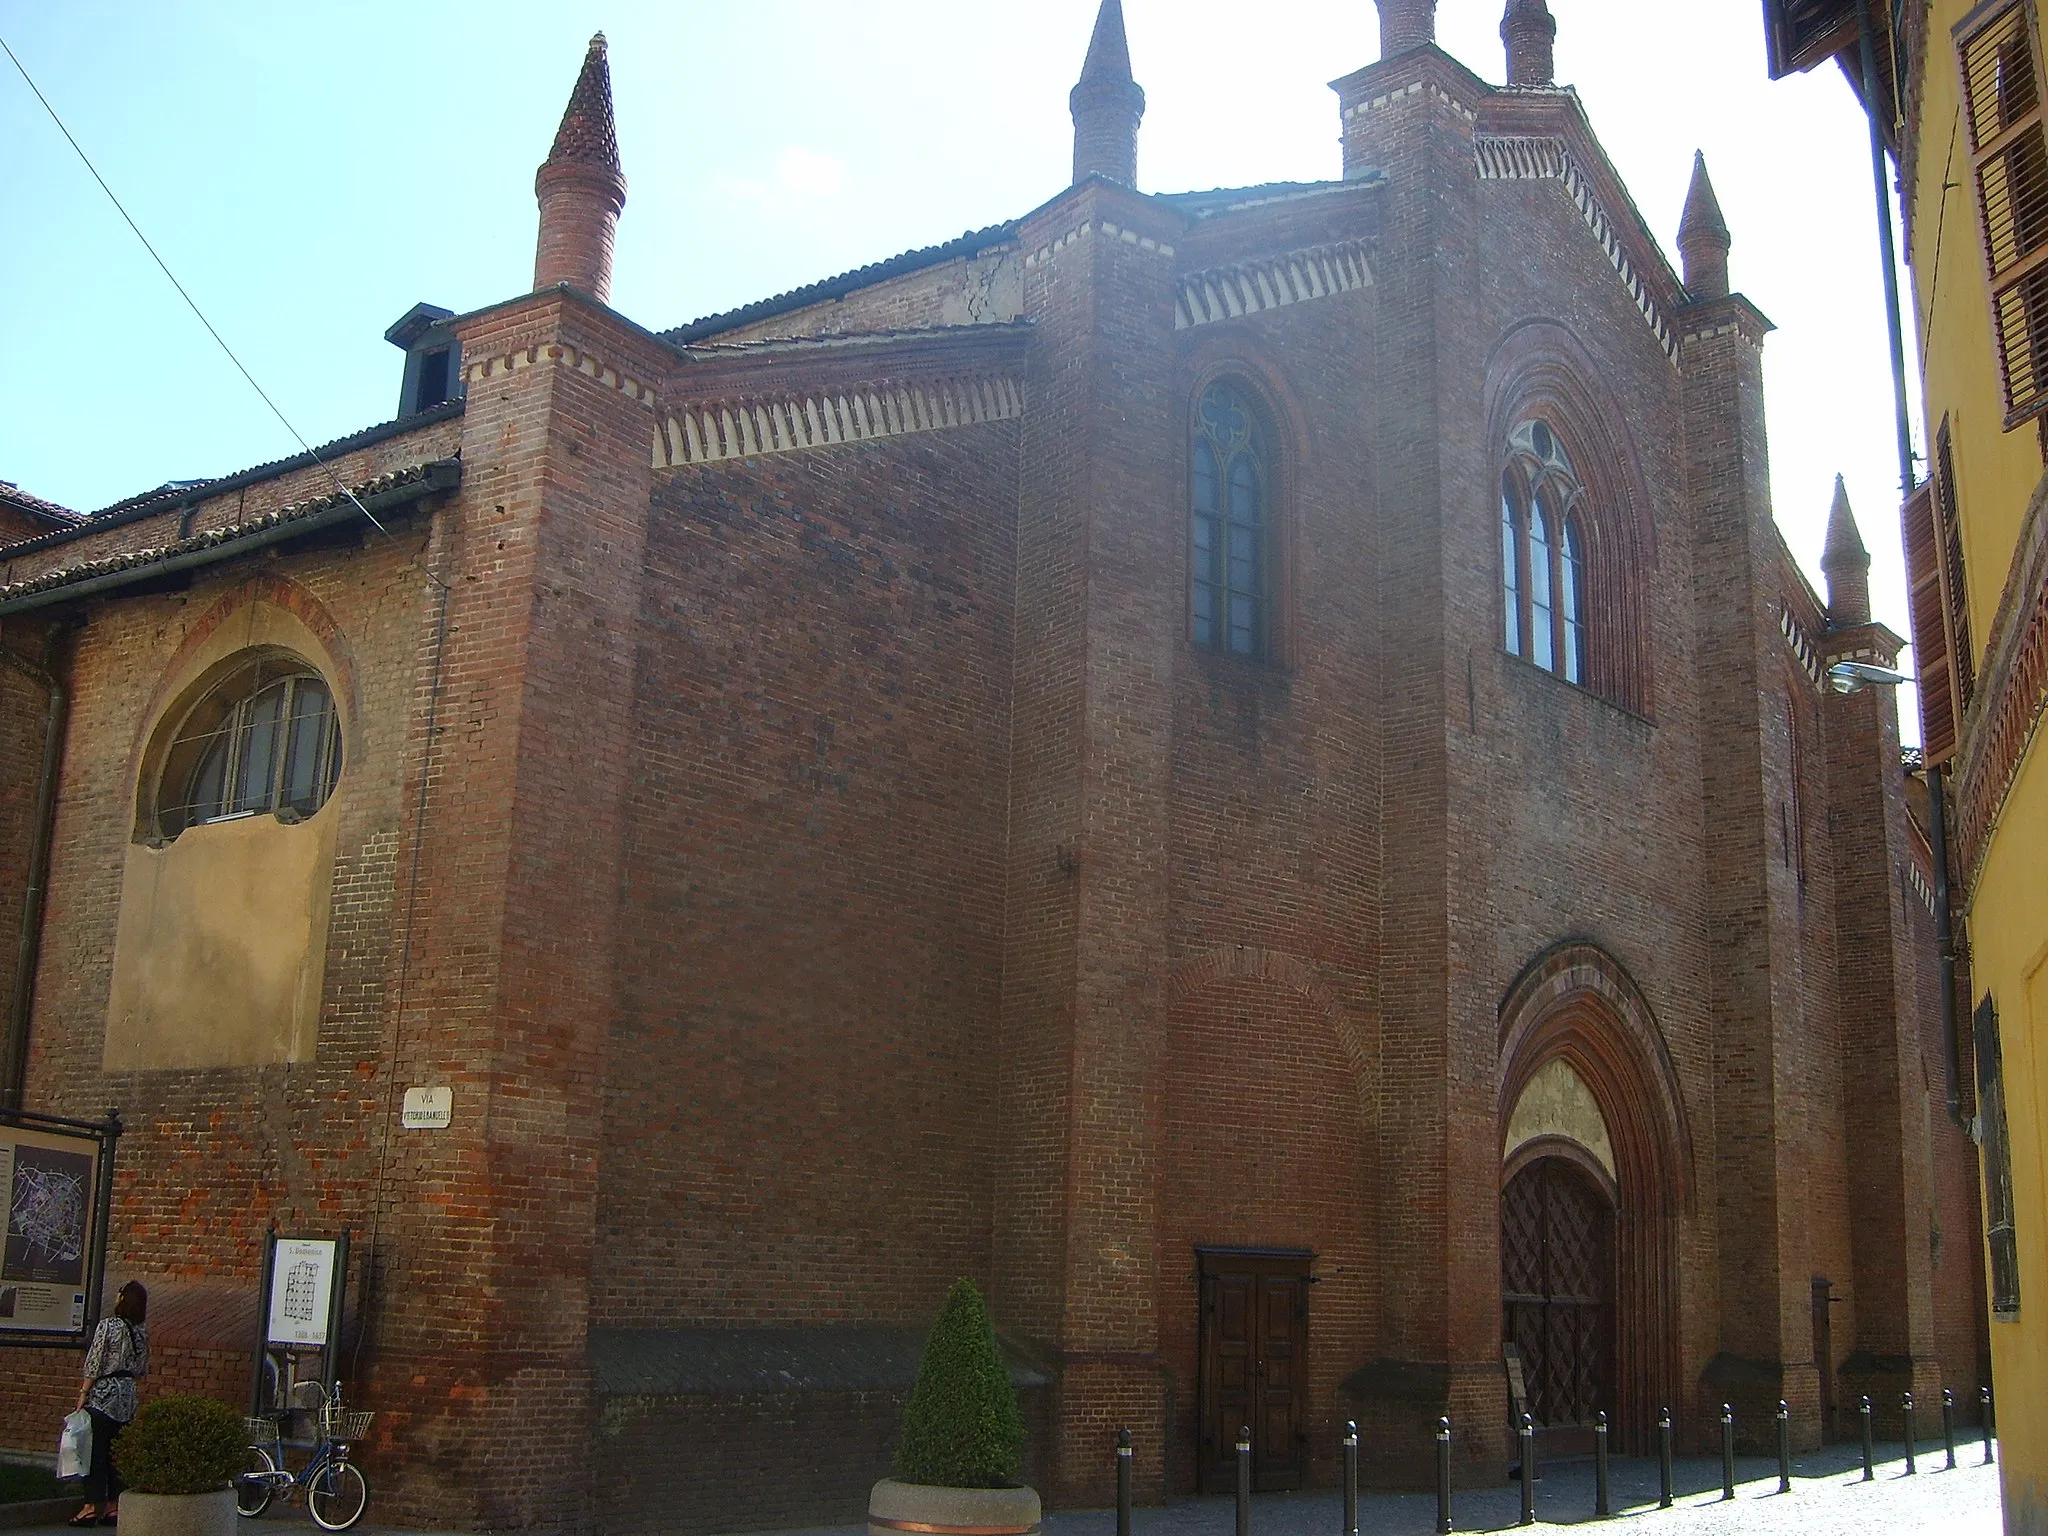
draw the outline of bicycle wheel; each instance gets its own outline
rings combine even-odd
[[[234,1486],[236,1510],[239,1516],[252,1519],[262,1515],[274,1499],[276,1464],[268,1450],[258,1446],[251,1446],[248,1451],[245,1473],[237,1476]]]
[[[324,1531],[348,1530],[361,1519],[367,1508],[368,1492],[366,1481],[359,1469],[347,1462],[331,1462],[314,1475],[307,1488],[307,1504],[314,1520]]]

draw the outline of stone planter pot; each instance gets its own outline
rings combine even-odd
[[[867,1536],[1038,1536],[1042,1506],[1039,1496],[1031,1487],[965,1489],[906,1483],[886,1478],[873,1486],[867,1523]]]
[[[150,1494],[126,1490],[119,1497],[119,1529],[130,1536],[139,1531],[144,1536],[235,1536],[238,1520],[232,1488],[215,1492],[175,1495]]]

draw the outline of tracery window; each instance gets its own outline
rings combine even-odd
[[[1590,643],[1586,540],[1580,507],[1582,489],[1554,432],[1542,421],[1528,421],[1510,433],[1509,461],[1502,477],[1502,563],[1504,649],[1583,687],[1587,684]]]
[[[327,801],[342,767],[340,731],[331,692],[325,682],[301,661],[269,655],[239,669],[205,695],[180,724],[158,782],[158,823],[163,836],[174,837],[190,826],[249,815],[275,813],[289,820],[312,816]]]
[[[1272,464],[1256,410],[1244,392],[1225,381],[1207,387],[1198,401],[1191,454],[1190,517],[1190,633],[1195,646],[1256,659],[1268,654],[1272,612]]]

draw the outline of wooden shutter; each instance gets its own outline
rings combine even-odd
[[[1999,1021],[1993,1000],[1988,994],[1977,1007],[1973,1021],[1979,1097],[1979,1134],[1984,1180],[1984,1209],[1990,1265],[1990,1285],[1994,1313],[2005,1318],[2017,1315],[2021,1303],[2010,1140],[2003,1090]]]
[[[1939,565],[1938,543],[1933,512],[1933,481],[1919,485],[1905,504],[1902,515],[1909,589],[1909,609],[1920,703],[1925,761],[1931,765],[1946,763],[1955,753],[1957,742],[1956,718]]]
[[[1952,441],[1948,419],[1944,418],[1936,437],[1933,512],[1937,534],[1944,616],[1946,621],[1958,732],[1974,692],[1974,644],[1971,632]]]
[[[1957,38],[1966,118],[1970,126],[1973,170],[1991,285],[1992,321],[2001,363],[2008,430],[2048,408],[2048,134],[2044,134],[2042,79],[2032,0],[2016,0],[1969,20]]]

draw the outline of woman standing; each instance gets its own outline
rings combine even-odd
[[[101,1319],[85,1358],[78,1406],[90,1413],[93,1429],[91,1459],[84,1490],[88,1501],[68,1523],[73,1526],[114,1525],[117,1521],[117,1502],[123,1485],[112,1463],[112,1444],[124,1426],[135,1417],[138,1401],[136,1381],[148,1371],[147,1291],[133,1279],[121,1287],[112,1316]]]

